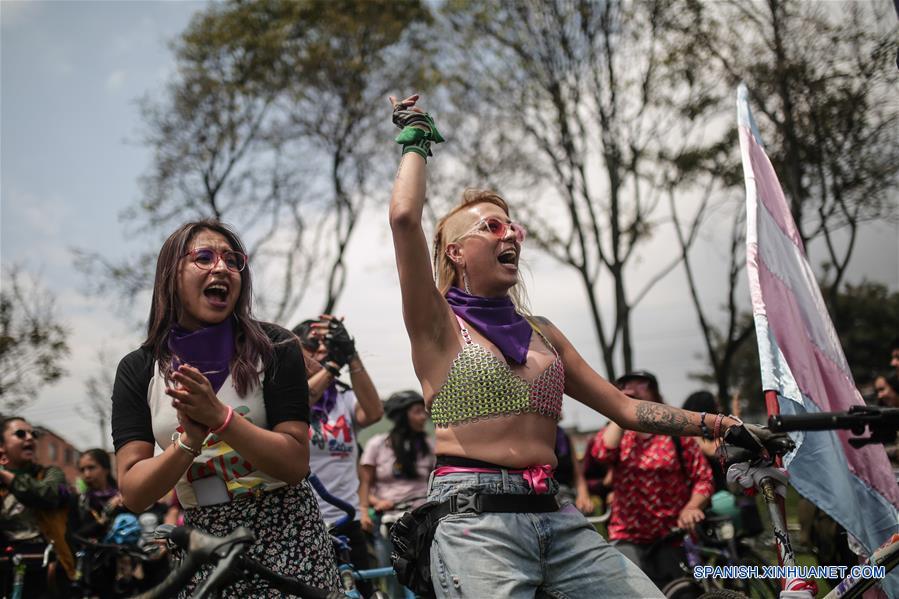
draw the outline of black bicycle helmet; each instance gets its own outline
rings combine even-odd
[[[395,422],[399,420],[409,407],[417,403],[424,404],[424,399],[421,394],[413,390],[403,390],[390,395],[384,403],[384,410],[387,417]]]

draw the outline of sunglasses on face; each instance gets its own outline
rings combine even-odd
[[[320,348],[322,344],[322,340],[317,336],[311,334],[300,338],[300,340],[302,347],[311,353],[317,352]]]
[[[220,252],[211,248],[196,248],[186,253],[184,256],[189,256],[192,262],[198,267],[204,270],[211,270],[221,260],[225,265],[227,269],[233,272],[240,272],[244,270],[248,262],[248,257],[243,253],[232,250],[227,250]]]
[[[20,429],[13,431],[13,435],[22,440],[25,440],[29,435],[35,440],[39,439],[41,435],[41,432],[37,430],[31,430]]]
[[[487,232],[499,239],[504,239],[510,229],[513,233],[516,241],[520,244],[526,239],[526,230],[521,224],[510,221],[508,222],[496,217],[488,217],[480,220],[468,231],[456,239],[456,241],[476,233],[483,232]]]

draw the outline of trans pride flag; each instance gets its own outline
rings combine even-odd
[[[856,388],[837,335],[832,324],[784,194],[764,149],[748,103],[748,90],[742,84],[737,91],[737,110],[741,152],[746,188],[747,222],[746,248],[749,283],[759,353],[763,390],[776,392],[781,414],[800,414],[827,411],[846,411],[850,406],[865,404]],[[847,443],[847,431],[822,431],[809,433],[790,433],[798,448],[784,459],[792,484],[800,494],[816,504],[861,542],[869,554],[899,531],[899,489],[883,446],[875,444],[856,450]],[[894,571],[883,583],[890,596],[899,597],[899,572]]]

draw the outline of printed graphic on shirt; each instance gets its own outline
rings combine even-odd
[[[187,472],[187,480],[192,483],[206,478],[217,477],[225,481],[226,488],[230,499],[248,492],[266,482],[262,478],[248,477],[254,470],[253,465],[214,434],[210,434],[204,442],[204,457],[208,456],[210,448],[215,453],[204,462],[194,462]],[[243,405],[233,409],[236,413],[252,422],[251,418],[247,416],[249,408]]]
[[[351,425],[346,416],[342,415],[332,423],[320,420],[311,423],[309,429],[311,445],[323,451],[328,451],[332,456],[345,457],[353,453],[355,442]]]

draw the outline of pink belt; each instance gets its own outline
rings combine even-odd
[[[552,479],[554,469],[548,464],[532,466],[525,469],[507,470],[511,474],[521,474],[524,479],[535,493],[541,494],[549,492],[548,481]],[[434,476],[438,477],[456,473],[498,473],[498,469],[470,467],[445,466],[438,466],[434,472]]]

